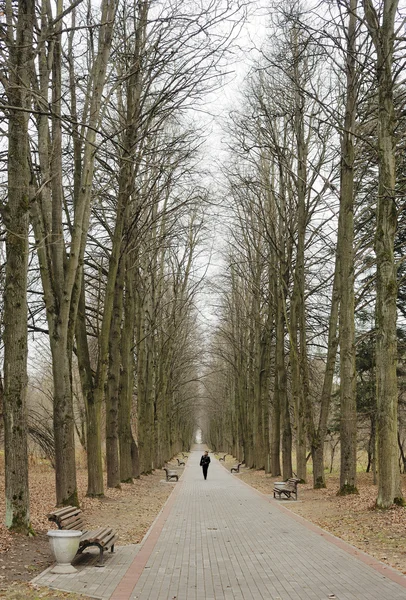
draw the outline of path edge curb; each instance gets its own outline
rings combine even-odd
[[[141,541],[139,550],[127,570],[110,597],[110,600],[129,600],[136,585],[152,553],[172,507],[183,485],[183,474],[188,467],[188,463],[186,463],[185,469],[156,517]]]

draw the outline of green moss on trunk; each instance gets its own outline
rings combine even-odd
[[[359,493],[357,487],[353,485],[349,484],[346,484],[341,487],[337,493],[338,496],[354,495],[358,495]]]

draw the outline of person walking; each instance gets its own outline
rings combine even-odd
[[[211,461],[211,460],[208,454],[208,451],[205,451],[204,455],[201,457],[200,464],[203,470],[203,474],[205,481],[207,478],[207,474],[209,465]]]

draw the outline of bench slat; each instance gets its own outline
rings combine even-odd
[[[82,513],[81,509],[74,507],[69,506],[62,509],[57,510],[53,511],[46,516],[50,520],[62,519],[70,517]]]
[[[104,536],[101,540],[99,537],[98,540],[103,547],[107,549],[114,544],[116,537],[116,533],[112,530],[111,530],[108,535]]]
[[[68,527],[72,524],[79,522],[84,521],[83,517],[80,513],[75,515],[68,518],[60,519],[57,520],[61,523],[63,523],[63,527],[66,528]]]
[[[48,519],[51,521],[56,523],[59,529],[64,529],[68,530],[75,529],[83,529],[84,521],[81,510],[75,507],[66,507],[68,508],[57,510],[52,513],[48,514]]]
[[[83,530],[85,526],[85,524],[84,519],[80,518],[68,524],[64,523],[63,522],[63,527],[61,527],[61,529],[68,530]]]
[[[93,530],[86,532],[86,536],[82,536],[82,538],[81,539],[85,537],[91,542],[102,539],[104,535],[108,534],[111,530],[112,529],[108,527],[104,527],[96,530]]]
[[[105,546],[109,545],[110,541],[114,538],[115,538],[115,532],[111,529],[110,531],[103,536],[102,541]]]
[[[61,517],[69,513],[76,513],[81,512],[81,509],[77,507],[72,506],[68,506],[56,510],[51,512],[50,514],[53,515],[57,515],[55,516]]]
[[[110,532],[106,533],[102,536],[95,536],[95,535],[88,537],[88,534],[93,532],[88,532],[83,536],[81,538],[79,544],[79,549],[82,550],[87,547],[91,545],[99,545],[107,549],[114,544],[116,538],[116,534],[112,529]]]

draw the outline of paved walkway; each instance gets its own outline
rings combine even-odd
[[[119,574],[115,569],[111,557],[103,570],[92,567],[88,569],[86,588],[80,589],[80,576],[69,576],[77,591],[99,598],[115,600],[325,600],[406,600],[406,577],[294,515],[279,503],[268,498],[241,482],[236,475],[232,475],[213,457],[206,482],[199,467],[200,451],[195,451],[190,454],[183,476],[144,542],[128,560],[122,560]],[[60,589],[71,589],[56,576],[50,584]],[[102,576],[107,579],[104,592],[95,586]],[[47,584],[45,573],[34,581],[41,585]]]

